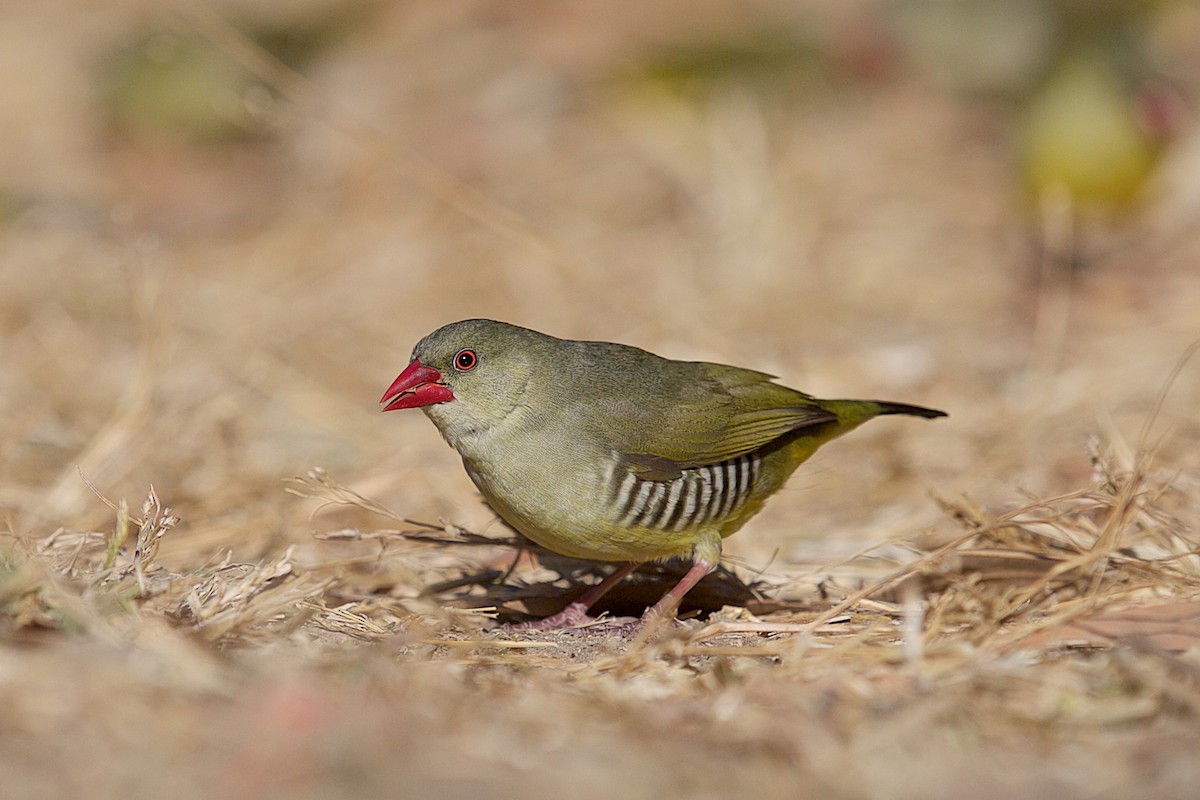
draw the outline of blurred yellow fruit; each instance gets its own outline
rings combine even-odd
[[[1155,165],[1160,145],[1138,119],[1134,87],[1100,48],[1090,48],[1067,54],[1031,99],[1023,121],[1023,172],[1026,185],[1037,198],[1050,189],[1065,190],[1076,205],[1123,206],[1135,200]]]

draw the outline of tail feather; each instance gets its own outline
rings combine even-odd
[[[935,418],[948,416],[947,412],[920,406],[891,402],[879,401],[875,401],[881,409],[880,415],[909,415],[932,419]]]

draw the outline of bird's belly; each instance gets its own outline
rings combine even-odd
[[[604,470],[600,467],[572,470],[538,464],[515,464],[511,461],[501,465],[464,459],[465,469],[488,503],[504,521],[536,543],[562,555],[593,560],[639,562],[678,556],[690,556],[698,535],[693,531],[669,531],[622,523],[614,517],[605,483]]]

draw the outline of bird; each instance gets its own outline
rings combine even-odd
[[[488,319],[469,319],[445,325],[417,342],[409,363],[381,396],[382,411],[421,408],[461,457],[467,473],[489,506],[511,527],[539,545],[565,556],[620,564],[613,572],[556,615],[523,624],[527,629],[556,630],[586,623],[590,607],[641,563],[680,557],[692,561],[687,573],[636,624],[652,627],[675,616],[683,596],[719,564],[723,539],[740,529],[819,447],[880,415],[947,416],[943,411],[910,404],[864,400],[823,400],[776,383],[773,376],[754,370],[708,362],[671,360],[630,345],[558,338],[523,327]]]

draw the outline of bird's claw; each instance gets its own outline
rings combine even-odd
[[[640,628],[642,619],[628,617],[594,617],[588,614],[586,604],[575,602],[552,616],[541,619],[503,626],[502,630],[511,632],[578,630],[588,632],[633,632]]]

